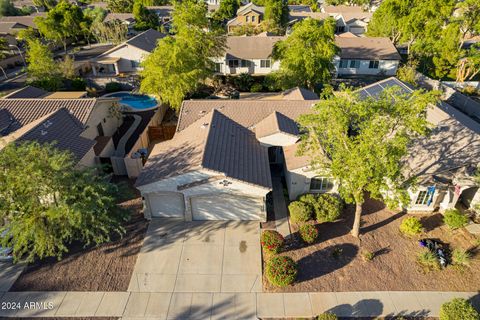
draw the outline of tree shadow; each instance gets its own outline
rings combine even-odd
[[[406,212],[402,211],[393,215],[388,218],[381,221],[377,223],[364,227],[361,228],[361,233],[367,233],[375,230],[389,224],[394,221],[406,215]]]
[[[391,252],[391,249],[389,247],[385,247],[383,248],[382,248],[373,252],[375,258],[376,257],[386,254],[387,254]]]
[[[344,317],[348,318],[355,317],[374,317],[381,316],[383,312],[383,304],[379,300],[375,299],[363,299],[352,305],[350,304],[344,304],[338,305],[326,311],[326,313],[332,313],[340,317]]]
[[[321,250],[316,251],[309,255],[304,257],[297,261],[298,269],[299,270],[297,280],[299,283],[317,278],[330,273],[347,265],[358,255],[358,246],[348,243],[344,244],[340,244],[329,246]]]
[[[439,213],[436,213],[436,214],[425,216],[420,219],[423,226],[426,232],[429,232],[443,225],[443,215]]]

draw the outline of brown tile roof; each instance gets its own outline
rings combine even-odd
[[[271,56],[274,44],[279,41],[286,38],[282,36],[229,36],[227,38],[226,53],[227,59],[237,58],[238,59],[266,59]]]
[[[170,177],[201,169],[205,169],[221,173],[228,177],[267,188],[271,188],[271,181],[267,148],[262,146],[256,139],[253,132],[233,121],[220,111],[212,110],[199,118],[184,130],[176,133],[173,139],[156,145],[153,150],[145,166],[137,180],[136,185],[141,186]]]
[[[340,56],[343,59],[352,59],[371,60],[375,59],[380,60],[400,60],[401,58],[395,47],[389,38],[383,37],[377,37],[373,38],[365,37],[358,37],[354,38],[350,37],[335,37],[336,44],[341,49]]]
[[[37,27],[34,21],[34,18],[39,16],[41,17],[45,17],[47,13],[41,12],[43,13],[36,13],[31,15],[25,16],[5,16],[0,18],[0,22],[15,22],[32,28],[37,29]]]
[[[0,20],[0,33],[3,34],[12,34],[17,32],[22,29],[26,29],[29,27],[28,26],[15,22],[1,22]]]
[[[6,110],[11,116],[13,120],[10,126],[9,131],[10,133],[24,126],[49,114],[63,108],[67,109],[77,120],[83,124],[86,123],[95,105],[97,100],[88,98],[80,99],[36,99],[0,99],[0,110]]]
[[[256,5],[252,2],[249,3],[241,7],[237,10],[237,16],[245,13],[251,11],[249,10],[254,11],[261,14],[264,14],[265,10],[265,7]]]
[[[301,87],[294,87],[296,88],[289,89],[285,91],[282,93],[284,101],[285,100],[317,100],[320,98],[319,97],[316,93]]]
[[[134,22],[135,20],[135,19],[132,13],[108,13],[105,18],[104,21],[106,22],[116,20],[123,21]]]
[[[284,156],[286,168],[291,171],[296,169],[303,168],[309,165],[311,161],[309,156],[303,155],[305,156],[297,156],[296,153],[299,145],[298,143],[293,145],[283,147]]]
[[[299,133],[298,126],[294,120],[276,111],[255,125],[255,132],[257,139],[264,137],[269,136],[276,133],[280,133],[280,132],[294,136],[298,136]]]
[[[289,21],[298,21],[303,20],[307,18],[311,18],[317,20],[324,20],[330,18],[330,16],[328,13],[318,12],[295,12],[295,11],[289,13]]]
[[[328,6],[328,5],[322,7],[322,12],[333,14],[355,13],[359,13],[364,12],[363,8],[360,6],[352,6],[344,5],[332,6],[334,5]]]
[[[18,142],[23,141],[36,141],[42,144],[45,143],[54,143],[56,148],[66,151],[70,151],[74,156],[77,161],[81,160],[90,149],[95,145],[95,141],[80,136],[84,129],[83,124],[76,119],[66,108],[60,108],[59,110],[55,111],[40,123],[15,140]]]
[[[226,116],[241,125],[247,128],[251,128],[262,120],[276,111],[290,118],[295,119],[302,114],[308,113],[313,105],[319,101],[313,100],[301,100],[297,101],[283,100],[187,100],[182,103],[177,127],[177,131],[181,131],[215,108],[221,112]]]
[[[32,98],[38,98],[46,95],[48,92],[40,88],[39,88],[32,86],[26,86],[9,94],[3,97],[3,99],[13,99]]]

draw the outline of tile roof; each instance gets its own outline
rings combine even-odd
[[[266,59],[270,57],[275,43],[286,38],[282,36],[227,36],[226,48],[227,46],[226,53],[227,59],[231,59],[235,58],[240,59]]]
[[[77,161],[81,160],[90,149],[95,145],[95,141],[80,136],[84,129],[83,124],[76,119],[66,108],[60,108],[47,117],[40,123],[16,139],[17,142],[26,141],[36,141],[42,144],[45,143],[54,143],[56,148],[66,151],[71,151]]]
[[[289,89],[283,92],[282,95],[284,100],[317,100],[320,98],[319,97],[316,93],[301,87],[294,87],[296,88]]]
[[[38,98],[46,95],[48,92],[40,88],[39,88],[32,86],[26,86],[9,94],[3,97],[3,99],[12,99],[31,98]]]
[[[132,13],[108,13],[105,18],[104,21],[106,22],[116,20],[122,21],[133,22],[135,21],[135,19]]]
[[[298,126],[294,120],[276,111],[255,125],[255,132],[257,139],[264,137],[269,136],[276,133],[283,133],[288,134],[294,136],[298,136],[299,134]]]
[[[19,31],[19,29],[26,29],[29,27],[28,26],[15,22],[4,22],[0,21],[0,33],[3,34],[11,34]]]
[[[305,156],[300,156],[296,155],[299,144],[299,143],[289,146],[284,146],[283,148],[285,163],[287,170],[293,170],[306,167],[306,166],[310,165],[311,160],[309,156],[303,155]]]
[[[312,12],[312,11],[309,5],[288,5],[289,12]]]
[[[86,123],[97,101],[96,99],[85,98],[83,99],[36,99],[0,99],[0,110],[6,110],[11,116],[13,120],[12,124],[9,129],[9,133],[10,133],[28,124],[63,108],[67,109],[77,120],[83,124]]]
[[[184,130],[176,133],[173,139],[156,145],[138,179],[136,185],[141,186],[166,178],[186,173],[194,170],[205,169],[221,173],[228,177],[270,189],[271,181],[267,148],[262,146],[256,139],[254,133],[231,119],[218,110],[211,110],[198,119]]]
[[[354,13],[359,13],[364,12],[363,8],[360,6],[336,5],[338,6],[328,5],[322,7],[322,12],[334,14]]]
[[[254,11],[261,14],[264,14],[265,10],[265,7],[263,6],[259,6],[255,5],[252,1],[244,6],[240,7],[237,11],[237,16],[249,11],[250,10]]]
[[[337,37],[335,39],[336,44],[341,50],[339,56],[343,59],[354,59],[371,60],[375,59],[382,60],[399,60],[402,58],[389,38],[383,37],[377,37],[373,38],[365,37],[358,37],[354,38],[350,37]]]
[[[301,12],[293,11],[289,13],[289,21],[291,22],[303,20],[307,18],[311,18],[317,20],[323,20],[327,19],[331,17],[328,13],[318,12],[307,12],[299,11]]]
[[[0,18],[0,22],[15,22],[32,28],[37,29],[36,23],[34,22],[34,18],[39,17],[45,17],[47,13],[44,12],[40,13],[35,13],[31,15],[23,16],[4,16]]]
[[[302,114],[308,113],[313,105],[319,101],[315,100],[300,100],[296,101],[288,100],[243,100],[185,100],[182,104],[179,116],[177,131],[182,131],[196,121],[212,110],[217,109],[230,119],[247,128],[252,128],[262,120],[276,111],[290,118],[295,119]]]
[[[149,29],[137,35],[126,41],[127,44],[148,52],[152,52],[155,48],[157,44],[158,40],[166,36],[166,35],[157,31],[153,29]]]

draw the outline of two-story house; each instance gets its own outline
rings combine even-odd
[[[259,25],[263,22],[264,18],[265,8],[261,6],[258,6],[251,2],[244,6],[240,7],[237,11],[237,16],[227,22],[227,27],[228,33],[233,33],[237,27],[238,28],[245,26],[251,26],[255,27]]]

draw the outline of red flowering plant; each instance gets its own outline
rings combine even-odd
[[[285,256],[274,256],[267,262],[265,270],[268,281],[273,285],[279,287],[285,287],[293,283],[297,276],[297,266],[293,259],[289,257]]]
[[[266,252],[275,254],[279,252],[284,243],[284,237],[278,232],[274,230],[266,230],[262,232],[261,239],[260,238],[262,247]]]
[[[318,236],[318,231],[316,227],[314,225],[310,224],[302,224],[299,229],[299,233],[302,239],[305,243],[310,244],[314,243]]]

